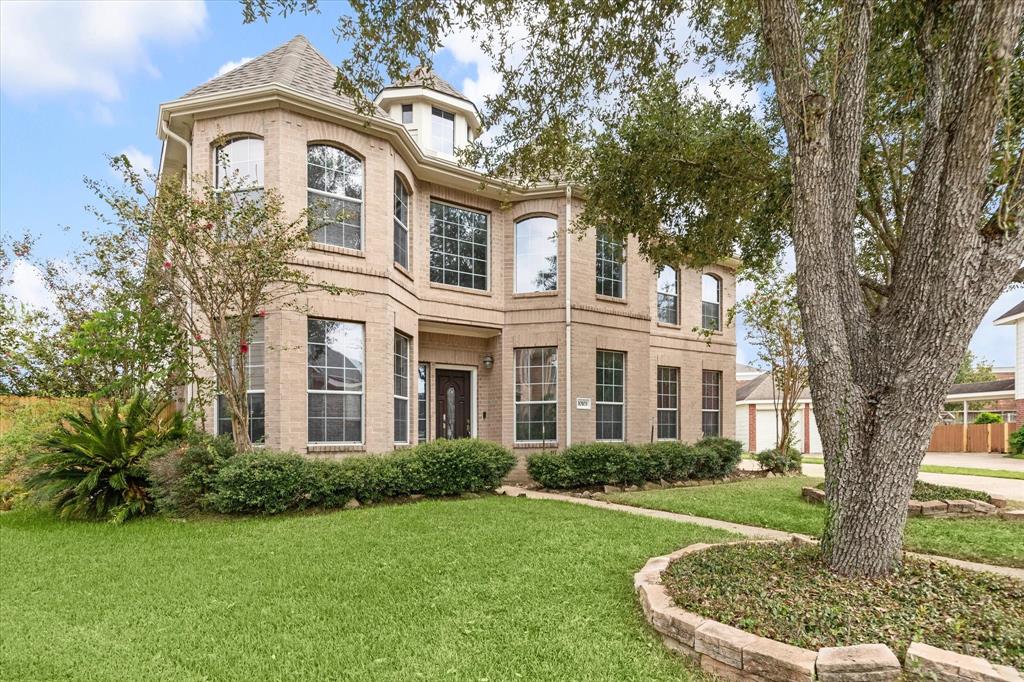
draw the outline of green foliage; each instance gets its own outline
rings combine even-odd
[[[974,424],[1000,424],[1004,421],[1002,416],[998,414],[990,412],[982,412],[975,417]]]
[[[563,489],[609,485],[639,485],[647,481],[721,478],[733,472],[740,459],[742,447],[738,442],[723,438],[709,438],[692,445],[674,441],[663,441],[647,444],[597,442],[573,445],[558,453],[548,452],[533,454],[528,458],[527,469],[530,477],[545,487]]]
[[[190,511],[199,508],[225,513],[272,514],[309,508],[340,508],[352,499],[366,503],[412,495],[446,496],[469,492],[482,492],[496,489],[515,463],[514,456],[498,444],[471,439],[437,440],[391,454],[350,458],[339,461],[316,460],[294,454],[262,451],[226,457],[224,439],[206,439],[187,448],[177,465],[181,473],[162,478],[170,489],[159,498],[170,500],[177,511]]]
[[[69,415],[44,442],[46,451],[30,459],[34,471],[26,480],[26,485],[41,498],[51,503],[61,518],[106,519],[119,523],[152,510],[152,501],[148,488],[148,474],[144,461],[147,449],[184,434],[185,426],[179,413],[169,417],[161,415],[165,405],[151,400],[139,392],[124,406],[115,400],[109,408],[93,402],[88,413]]]
[[[963,499],[990,502],[992,497],[987,493],[956,486],[947,486],[929,483],[917,480],[914,484],[910,499],[917,501],[948,500],[956,500]],[[821,483],[817,487],[823,489],[825,484]]]
[[[1009,444],[1012,455],[1017,456],[1024,454],[1024,428],[1019,428],[1009,436]]]
[[[3,403],[4,414],[0,416],[6,425],[0,437],[0,478],[11,476],[17,477],[28,458],[39,452],[43,441],[64,417],[78,411],[78,401],[66,399],[47,400],[43,399],[21,402],[14,400]]]
[[[213,482],[220,470],[236,453],[232,439],[227,436],[213,436],[203,433],[191,433],[184,440],[168,443],[161,447],[151,450],[147,456],[147,465],[152,486],[153,499],[159,511],[175,514],[191,514],[203,510],[206,497],[213,489]]]
[[[764,450],[756,454],[755,458],[758,462],[762,470],[778,474],[784,474],[801,471],[802,455],[798,450],[791,448],[784,452],[775,448]]]

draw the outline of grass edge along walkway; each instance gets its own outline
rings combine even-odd
[[[1016,480],[1024,480],[1024,471],[1020,471],[977,467],[967,467],[929,464],[923,464],[918,471],[924,473],[963,475]],[[801,459],[803,464],[812,464],[823,465],[824,461],[822,457],[805,456]],[[743,459],[749,461],[757,461],[752,455],[744,455]]]

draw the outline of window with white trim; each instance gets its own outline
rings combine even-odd
[[[413,104],[401,104],[401,118],[403,124],[413,124]]]
[[[364,326],[359,323],[310,318],[308,324],[307,362],[308,442],[312,444],[327,443],[361,443],[363,436],[363,412],[365,337]]]
[[[248,428],[250,441],[254,443],[262,442],[265,437],[265,347],[263,318],[254,318],[251,323],[248,342],[241,345],[241,354],[244,358],[247,383]],[[217,435],[231,435],[233,430],[230,411],[226,397],[222,393],[216,397]]]
[[[679,280],[678,270],[670,266],[663,266],[659,272],[657,282],[657,299],[658,321],[669,324],[679,324],[678,302]]]
[[[624,419],[625,399],[624,388],[625,366],[625,352],[598,350],[596,360],[596,397],[595,404],[596,440],[620,441],[624,439]]]
[[[624,256],[624,242],[611,237],[603,230],[599,229],[597,233],[596,246],[596,294],[618,298],[624,298],[624,277],[625,273]]]
[[[237,137],[218,147],[216,153],[216,188],[223,188],[229,183],[237,189],[262,189],[264,185],[264,143],[262,139],[254,137]]]
[[[661,440],[673,440],[678,439],[678,409],[679,387],[679,368],[658,366],[657,371],[657,438]]]
[[[400,333],[396,332],[394,336],[394,443],[399,444],[409,444],[409,401],[410,379],[410,338]]]
[[[394,178],[394,261],[407,269],[409,265],[408,251],[409,247],[409,191],[401,177],[395,173]]]
[[[317,144],[308,146],[307,163],[307,196],[311,225],[311,239],[315,242],[358,250],[362,250],[363,214],[363,188],[364,184],[363,163],[359,158],[341,149],[329,145]]]
[[[431,131],[432,149],[439,153],[449,155],[454,155],[454,122],[455,118],[453,113],[432,106]]]
[[[428,438],[428,405],[429,367],[427,363],[420,363],[418,366],[418,412],[417,416],[418,426],[418,443],[426,442]]]
[[[552,442],[557,440],[557,347],[515,348],[515,441],[520,442]]]
[[[450,285],[481,290],[486,290],[488,286],[489,224],[488,214],[443,203],[432,201],[430,205],[430,281]]]
[[[702,277],[702,327],[707,330],[716,331],[721,330],[721,281],[717,276],[705,273]]]
[[[702,370],[702,432],[704,437],[721,436],[721,407],[722,385],[722,371]]]
[[[520,220],[515,223],[515,293],[553,291],[557,290],[557,220],[549,216],[535,216]]]

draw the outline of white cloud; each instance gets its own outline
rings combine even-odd
[[[229,61],[220,66],[216,73],[213,77],[218,77],[245,64],[253,59],[253,57],[243,57],[238,60]]]
[[[153,156],[145,153],[134,146],[129,146],[120,153],[125,155],[131,164],[133,169],[137,172],[153,172],[155,167]]]
[[[36,308],[44,308],[52,311],[54,307],[52,297],[45,285],[42,274],[38,268],[26,260],[18,258],[14,260],[10,267],[9,277],[11,281],[9,285],[4,284],[5,292],[23,304]]]
[[[121,76],[140,70],[153,77],[159,77],[159,72],[148,58],[146,46],[153,43],[176,44],[195,38],[206,24],[207,12],[203,0],[169,0],[149,2],[139,0],[72,2],[31,2],[8,0],[0,3],[0,82],[5,92],[21,96],[78,91],[89,93],[108,101],[122,97]]]

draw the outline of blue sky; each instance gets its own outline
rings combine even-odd
[[[320,16],[297,15],[243,26],[238,3],[188,1],[91,3],[45,2],[27,3],[0,1],[0,234],[36,233],[40,258],[59,258],[81,246],[80,232],[99,227],[85,208],[94,199],[82,183],[83,176],[113,180],[105,156],[127,152],[136,164],[159,163],[160,148],[155,132],[158,105],[213,77],[225,65],[263,54],[301,32],[332,61],[339,62],[348,47],[336,41],[331,29],[346,6],[339,2],[323,2]],[[467,39],[456,39],[436,57],[435,70],[477,101],[499,85],[483,53]],[[975,352],[997,365],[1011,365],[1015,354],[1012,329],[992,326],[989,321],[1022,299],[1020,290],[1003,295],[992,308],[971,343]],[[39,302],[46,298],[29,268],[18,265],[14,292],[26,301]],[[740,361],[753,358],[740,330]]]

